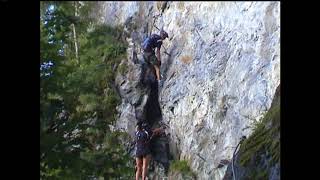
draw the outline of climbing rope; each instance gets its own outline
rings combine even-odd
[[[158,19],[158,17],[163,15],[161,14],[157,14],[159,15],[155,15],[151,18],[153,18],[153,22],[151,28],[151,30],[149,35],[150,37],[153,29],[153,27],[156,27],[159,31],[160,29],[155,26],[156,19],[157,21]]]
[[[234,169],[234,158],[237,150],[240,145],[246,138],[246,136],[242,136],[240,140],[233,153],[232,162],[232,166],[233,180],[236,180],[236,175]]]

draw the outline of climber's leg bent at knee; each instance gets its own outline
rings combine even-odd
[[[146,63],[150,63],[153,67],[155,70],[156,79],[159,81],[160,79],[160,63],[155,55],[155,53],[153,52],[144,52],[143,56]]]

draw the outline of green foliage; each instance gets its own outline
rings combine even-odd
[[[276,164],[280,162],[280,91],[278,87],[271,106],[269,110],[259,122],[255,124],[252,135],[241,144],[238,157],[239,162],[242,168],[246,169],[244,175],[243,179],[268,179],[270,168]]]
[[[119,65],[118,70],[119,71],[121,75],[125,75],[126,72],[127,74],[128,70],[128,65],[124,63],[123,63]]]
[[[191,170],[189,166],[187,161],[185,160],[177,160],[173,161],[170,165],[170,172],[178,172],[182,174],[183,175],[191,176],[195,176],[195,175]]]
[[[106,179],[119,178],[129,179],[133,177],[134,170],[129,156],[120,142],[124,135],[119,132],[112,132],[108,126],[113,124],[117,113],[116,107],[121,100],[116,91],[114,81],[117,68],[120,61],[125,55],[127,45],[118,39],[122,31],[110,27],[93,24],[90,18],[86,18],[94,4],[87,2],[81,6],[79,18],[73,17],[74,3],[70,2],[41,2],[40,37],[40,141],[40,179],[89,179],[102,177]],[[78,35],[80,64],[74,58],[74,52],[72,31],[70,27],[73,22],[76,26]],[[87,32],[88,26],[93,27],[93,31]]]
[[[279,163],[280,157],[280,95],[276,96],[275,95],[275,99],[269,111],[265,115],[261,121],[255,125],[254,131],[252,135],[246,140],[242,144],[239,152],[240,154],[240,164],[243,166],[248,165],[251,161],[255,161],[255,164],[259,164],[261,159],[261,154],[269,154],[271,157],[271,165],[276,164],[274,163]],[[260,174],[262,173],[257,173]]]

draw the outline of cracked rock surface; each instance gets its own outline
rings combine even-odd
[[[165,137],[160,137],[155,156],[154,169],[160,168],[159,172],[164,172],[162,166],[168,163],[171,155],[175,159],[186,160],[199,179],[222,179],[228,167],[221,162],[231,160],[233,151],[241,136],[249,136],[252,132],[253,123],[260,120],[270,107],[276,89],[280,83],[280,2],[159,2],[101,2],[101,23],[113,25],[123,25],[129,43],[128,58],[122,62],[128,66],[126,74],[117,76],[117,84],[122,97],[122,104],[117,108],[120,112],[117,127],[126,131],[133,136],[136,119],[136,113],[147,111],[145,117],[151,121],[156,128],[160,120],[169,125]],[[141,81],[142,63],[140,45],[145,37],[151,33],[160,33],[157,29],[162,27],[169,33],[169,39],[165,40],[161,53],[162,60],[161,71],[164,82],[160,89],[139,85]],[[149,104],[159,97],[159,106],[155,103]],[[150,75],[148,80],[153,81],[154,76]],[[165,176],[163,173],[158,173],[157,177]]]

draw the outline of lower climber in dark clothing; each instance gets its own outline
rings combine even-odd
[[[136,180],[139,180],[139,177],[142,176],[142,180],[145,180],[146,178],[148,167],[149,162],[151,158],[150,140],[155,136],[160,134],[163,130],[163,128],[157,128],[152,130],[148,128],[146,123],[138,122],[137,124],[135,136],[136,136],[136,169],[137,167],[136,174]]]

